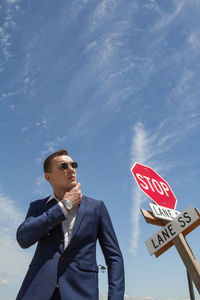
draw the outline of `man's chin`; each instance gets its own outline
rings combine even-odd
[[[74,181],[72,182],[65,187],[65,190],[68,191],[72,190],[76,185],[76,181]]]
[[[70,187],[71,189],[75,187],[76,186],[76,182],[72,182],[70,185]]]

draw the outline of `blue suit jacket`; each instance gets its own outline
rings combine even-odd
[[[98,239],[106,261],[108,272],[108,282],[109,286],[108,297],[109,300],[124,300],[124,274],[123,259],[109,215],[103,202],[83,196],[82,201],[79,207],[71,241],[67,248],[64,251],[64,237],[61,222],[66,218],[55,199],[47,203],[48,197],[31,203],[25,220],[19,227],[17,231],[17,241],[22,248],[27,248],[37,242],[38,242],[35,253],[16,300],[50,300],[58,281],[59,284],[61,300],[98,300],[98,269],[96,261],[96,243]]]

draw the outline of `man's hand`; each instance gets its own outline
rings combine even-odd
[[[82,198],[82,195],[80,187],[80,183],[76,184],[69,192],[66,192],[63,198],[64,199],[65,199],[72,202],[73,206],[73,207],[77,207],[81,202]]]

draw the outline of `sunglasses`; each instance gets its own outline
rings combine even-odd
[[[67,169],[69,165],[74,169],[76,169],[78,167],[78,163],[76,162],[72,162],[68,163],[64,162],[59,164],[60,168],[63,168],[61,169],[66,170]]]

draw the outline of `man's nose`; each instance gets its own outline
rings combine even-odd
[[[69,163],[68,168],[68,172],[69,172],[72,173],[70,172],[75,172],[75,170]]]

